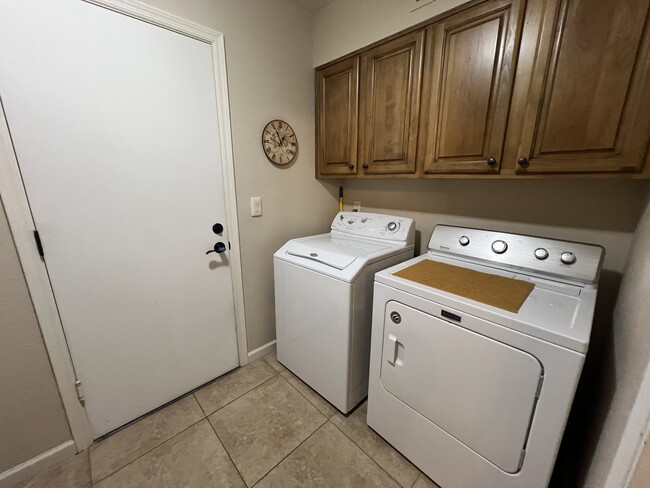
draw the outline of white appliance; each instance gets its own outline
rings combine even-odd
[[[428,253],[378,273],[375,278],[368,414],[367,423],[443,488],[532,488],[547,487],[588,348],[600,269],[605,250],[599,246],[497,232],[439,225],[434,229],[428,247]],[[394,274],[425,259],[533,283],[534,287],[517,314],[399,277]]]
[[[274,256],[277,350],[278,360],[342,412],[347,413],[367,395],[369,362],[373,280],[375,272],[414,257],[414,224],[412,219],[369,213],[339,212],[332,223],[331,233],[289,240]]]

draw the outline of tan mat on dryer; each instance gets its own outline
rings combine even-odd
[[[393,275],[407,280],[412,281],[476,301],[512,312],[517,313],[533,289],[535,284],[524,281],[495,275],[425,259],[418,263],[394,273]]]

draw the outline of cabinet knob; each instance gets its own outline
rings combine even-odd
[[[368,169],[369,166],[368,163],[365,163],[362,165],[363,169]]]
[[[348,166],[349,169],[352,170],[354,169],[354,164],[350,163]]]
[[[525,167],[529,165],[529,163],[528,159],[524,157],[520,157],[518,160],[518,164],[523,167]]]
[[[495,166],[497,163],[496,159],[492,157],[491,157],[487,160],[487,164],[490,166]]]

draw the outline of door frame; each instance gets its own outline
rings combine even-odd
[[[93,441],[92,431],[84,408],[79,401],[75,384],[77,378],[45,263],[38,254],[33,235],[35,227],[26,192],[15,153],[5,112],[0,99],[0,198],[3,203],[13,238],[55,377],[77,451],[87,449]],[[230,255],[238,354],[240,367],[247,364],[248,360],[240,245],[230,118],[224,37],[221,33],[186,20],[135,0],[82,0],[88,3],[164,28],[211,45],[214,72],[226,214],[226,222],[231,246]]]

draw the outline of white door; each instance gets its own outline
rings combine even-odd
[[[87,412],[96,438],[236,367],[238,362],[219,136],[211,45],[92,4],[74,0],[8,0],[0,2],[0,93],[32,213],[44,245],[45,261],[75,367],[85,390]],[[226,252],[206,254],[218,241],[224,243]],[[216,236],[211,227],[220,222],[225,230]]]
[[[525,446],[536,403],[538,390],[543,373],[541,363],[530,354],[397,302],[389,301],[386,305],[384,323],[383,356],[380,373],[381,383],[385,389],[452,436],[506,472],[515,474],[521,467]]]

